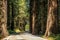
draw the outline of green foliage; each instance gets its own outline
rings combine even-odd
[[[51,37],[49,37],[48,40],[55,40],[55,38]]]
[[[56,40],[60,40],[60,34],[58,34],[55,39]]]
[[[9,30],[7,31],[11,34],[16,32],[13,32],[15,31]]]
[[[15,24],[17,23],[17,20],[22,20],[22,21],[20,21],[21,23],[22,21],[26,20],[26,21],[29,21],[29,11],[28,11],[29,10],[29,0],[8,0],[8,26],[11,31],[11,28],[15,27],[14,28],[20,27],[18,25],[20,24],[18,23],[18,25]],[[15,23],[12,25],[12,23]],[[10,33],[13,33],[9,31]],[[24,17],[25,19],[23,20]],[[12,22],[13,21],[13,22]],[[14,26],[13,26],[14,25]]]
[[[25,27],[25,30],[29,31],[29,25],[28,23]]]
[[[21,18],[29,16],[29,13],[27,12],[28,10],[27,3],[26,5],[26,0],[19,0],[18,4],[19,2],[19,15]]]
[[[60,34],[55,34],[57,35],[53,34],[51,35],[49,35],[51,36],[46,39],[50,40],[60,40]]]

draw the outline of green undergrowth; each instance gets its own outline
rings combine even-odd
[[[53,34],[51,35],[46,39],[51,40],[60,40],[60,34],[55,34],[57,35]],[[41,37],[45,38],[47,38],[42,35]]]
[[[26,28],[24,29],[29,31],[29,25],[28,23],[25,27]]]
[[[15,33],[15,31],[9,30],[8,29],[9,34]]]
[[[19,28],[14,28],[13,32],[12,30],[8,30],[9,33],[12,34],[16,34],[26,32],[22,29],[21,31]],[[24,29],[29,31],[29,25],[28,23],[25,27],[26,28]]]
[[[50,38],[50,40],[52,39],[53,40],[60,40],[60,34],[55,34],[57,35],[52,35],[48,38]]]
[[[12,35],[23,33],[25,31],[20,31],[18,32],[10,30],[9,29],[9,34],[14,34]]]

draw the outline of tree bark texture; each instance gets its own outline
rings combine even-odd
[[[51,31],[53,27],[54,29],[54,26],[53,26],[56,21],[56,16],[57,4],[57,0],[48,0],[48,9],[47,22],[45,35],[46,37],[50,35],[52,32]]]
[[[30,7],[31,5],[31,18],[30,19],[32,20],[30,20],[32,24],[31,24],[30,28],[32,33],[33,34],[37,33],[34,31],[36,30],[35,27],[36,19],[36,15],[37,11],[36,13],[37,4],[36,6],[37,1],[35,0],[31,0]]]
[[[1,0],[0,3],[1,1],[0,6],[0,32],[3,37],[4,37],[8,36],[7,25],[7,0]]]

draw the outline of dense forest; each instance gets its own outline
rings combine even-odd
[[[30,33],[34,35],[39,35],[44,38],[47,38],[49,40],[60,40],[60,0],[0,0],[0,38],[5,38],[5,37],[10,35],[11,34],[12,34],[19,33],[17,34],[26,32]]]

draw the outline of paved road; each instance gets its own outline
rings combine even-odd
[[[11,35],[1,40],[46,40],[46,39],[36,36],[33,35],[28,33],[22,33],[24,34],[16,35]]]

